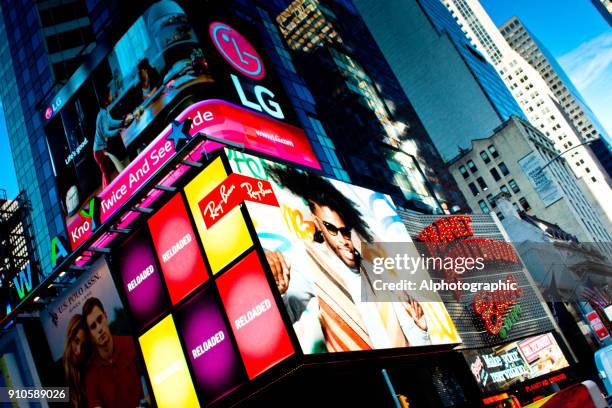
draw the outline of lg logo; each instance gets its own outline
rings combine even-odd
[[[256,51],[248,41],[239,33],[231,27],[226,24],[218,22],[215,22],[210,25],[209,32],[215,46],[229,64],[237,70],[248,77],[258,80],[264,77],[265,71],[262,60]]]
[[[258,80],[263,78],[265,74],[265,70],[262,59],[252,45],[238,32],[227,24],[219,22],[212,22],[209,28],[209,33],[214,45],[226,61],[235,69],[242,74],[252,79]],[[252,109],[259,111],[263,111],[272,116],[279,119],[284,119],[284,115],[279,104],[274,101],[275,94],[267,88],[261,85],[256,85],[246,91],[238,76],[230,73],[230,77],[242,104]],[[247,91],[253,95],[256,101],[250,101]]]

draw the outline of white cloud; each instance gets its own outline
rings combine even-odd
[[[576,87],[582,94],[588,104],[610,134],[612,128],[612,110],[610,110],[610,101],[612,93],[612,32],[606,32],[582,44],[577,48],[557,59]]]
[[[612,64],[612,32],[606,32],[582,44],[577,48],[562,56],[558,60],[571,78],[575,85],[580,89],[586,88],[598,79]]]

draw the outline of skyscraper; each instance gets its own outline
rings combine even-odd
[[[607,134],[597,120],[594,114],[589,108],[579,92],[556,60],[548,50],[521,21],[518,17],[512,17],[499,28],[502,34],[510,46],[522,56],[533,67],[538,71],[546,82],[580,134],[586,141]]]
[[[500,31],[512,48],[516,51],[534,68],[539,72],[554,94],[566,115],[585,141],[593,143],[601,138],[609,140],[607,133],[563,69],[544,45],[523,24],[518,17],[513,17],[500,27]],[[604,163],[605,159],[598,155],[599,149],[591,149],[604,167],[610,177],[612,169]]]
[[[413,105],[443,159],[448,162],[461,153],[461,149],[469,149],[471,140],[488,136],[492,130],[501,124],[512,115],[524,117],[523,113],[495,70],[469,42],[450,14],[438,0],[397,0],[382,2],[367,0],[357,0],[355,3],[370,31],[373,35],[401,86]]]
[[[596,9],[597,9],[602,16],[608,23],[612,28],[612,1],[608,0],[591,0]]]
[[[441,212],[439,200],[447,211],[454,204],[462,201],[454,183],[447,175],[430,139],[412,105],[354,6],[346,1],[321,2],[314,0],[297,0],[284,7],[280,2],[270,9],[277,13],[276,21],[289,48],[300,73],[305,79],[319,107],[324,125],[337,146],[352,180],[363,185],[377,188],[393,194],[393,190],[399,190],[395,196],[414,209],[430,212]],[[371,160],[378,156],[383,160]]]
[[[612,200],[611,183],[607,173],[585,143],[586,141],[576,129],[553,92],[537,70],[532,66],[510,46],[479,2],[475,0],[443,0],[445,4],[475,47],[494,65],[531,123],[553,141],[555,147],[567,160],[577,178],[581,179],[595,208],[603,218],[612,219],[612,209],[609,204]]]

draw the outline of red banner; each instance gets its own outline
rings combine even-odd
[[[268,181],[258,179],[235,173],[233,173],[224,180],[216,189],[211,192],[200,201],[199,205],[206,227],[210,228],[226,214],[244,201],[250,201],[275,206],[279,206],[271,185]]]

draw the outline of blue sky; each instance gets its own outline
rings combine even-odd
[[[546,47],[561,65],[607,131],[612,137],[612,29],[594,7],[590,0],[481,0],[481,3],[498,27],[513,16],[517,16],[527,27]]]
[[[4,114],[4,110],[0,102],[0,189],[4,189],[7,191],[7,195],[9,199],[15,198],[19,191],[16,180],[15,171],[6,130],[6,126]]]

